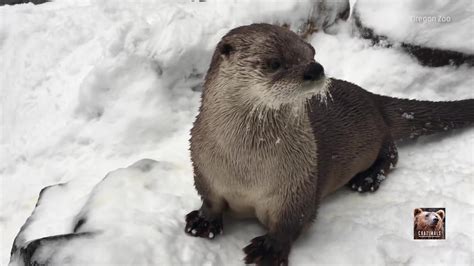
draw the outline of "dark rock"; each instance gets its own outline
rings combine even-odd
[[[28,3],[32,3],[36,5],[41,4],[48,2],[50,1],[48,0],[0,0],[0,6],[7,5],[12,5]]]

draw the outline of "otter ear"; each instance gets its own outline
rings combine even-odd
[[[416,216],[421,213],[423,212],[423,210],[419,208],[416,208],[414,211],[414,216]]]
[[[234,47],[231,44],[227,43],[222,43],[219,48],[220,53],[225,56],[227,57],[234,51]]]
[[[441,220],[443,220],[445,216],[445,212],[442,210],[438,210],[436,213],[440,216]]]

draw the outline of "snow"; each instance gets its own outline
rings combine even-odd
[[[415,117],[413,112],[408,112],[410,113],[405,112],[403,114],[402,112],[402,117],[408,120],[411,120],[415,118],[413,117]]]
[[[199,107],[200,88],[213,49],[220,37],[233,27],[258,21],[291,23],[296,30],[308,15],[310,1],[280,2],[276,5],[262,0],[251,6],[251,1],[192,3],[185,1],[93,1],[60,0],[36,6],[30,4],[0,7],[0,65],[1,119],[0,164],[1,184],[0,205],[1,265],[7,265],[14,238],[33,210],[33,214],[17,238],[18,245],[42,237],[71,233],[80,217],[87,218],[78,231],[96,233],[45,245],[38,255],[39,260],[51,257],[56,265],[90,263],[176,265],[187,263],[201,265],[242,265],[242,249],[252,238],[264,233],[264,229],[253,220],[225,220],[224,233],[212,240],[192,238],[184,234],[184,215],[200,206],[200,200],[194,189],[188,149],[189,130]],[[474,200],[472,194],[474,129],[466,129],[409,143],[399,148],[400,162],[375,193],[362,194],[343,189],[323,200],[316,223],[294,245],[290,258],[293,265],[312,264],[347,264],[472,265]],[[351,24],[339,22],[332,31],[338,34],[317,33],[309,40],[316,49],[316,60],[324,66],[328,75],[353,82],[373,92],[399,97],[438,100],[473,98],[474,71],[466,66],[425,68],[400,50],[370,46],[370,42],[351,36]],[[413,241],[413,209],[418,207],[445,207],[447,212],[446,241]],[[62,183],[45,190],[36,209],[35,205],[41,188]],[[21,264],[13,256],[12,265]]]
[[[186,210],[174,208],[177,206],[192,206],[198,199],[194,192],[192,179],[188,178],[189,169],[171,163],[159,162],[148,159],[143,159],[127,168],[114,171],[98,184],[87,197],[75,197],[75,201],[71,201],[71,195],[75,194],[77,186],[70,183],[59,187],[53,187],[45,191],[33,216],[31,225],[22,232],[19,243],[23,241],[23,235],[28,240],[33,238],[44,237],[44,227],[51,227],[48,233],[61,234],[72,232],[72,227],[82,218],[85,222],[77,229],[78,234],[92,232],[92,234],[76,238],[60,245],[56,243],[46,245],[39,250],[38,258],[33,257],[41,263],[47,261],[54,265],[63,265],[65,261],[71,261],[75,264],[95,265],[114,264],[138,265],[151,264],[170,265],[191,263],[195,256],[184,256],[186,249],[192,249],[197,243],[192,243],[182,230],[175,231],[180,226]],[[67,216],[59,217],[51,216],[51,209],[60,202],[69,208],[62,209],[62,214]],[[184,254],[176,258],[169,255],[177,252],[177,248]],[[190,243],[186,246],[180,245],[168,245],[173,242]],[[180,190],[170,191],[171,187],[179,187]],[[79,246],[88,248],[77,248]]]
[[[362,24],[366,27],[374,29],[376,34],[386,36],[396,41],[402,42],[434,48],[447,49],[470,54],[474,54],[474,36],[472,33],[474,10],[474,2],[470,0],[440,0],[436,1],[428,0],[422,0],[416,1],[408,0],[388,1],[358,0],[355,7],[357,13],[360,15]]]

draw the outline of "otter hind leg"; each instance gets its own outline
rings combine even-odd
[[[396,147],[393,141],[389,140],[384,143],[378,157],[374,163],[370,168],[365,171],[358,174],[349,181],[347,185],[350,188],[354,191],[363,192],[375,192],[379,187],[381,183],[385,178],[390,168],[395,166],[398,159],[398,155]]]
[[[258,265],[279,266],[283,266],[288,265],[288,257],[290,252],[291,246],[291,242],[283,242],[269,234],[266,235],[260,236],[252,239],[250,244],[243,249],[246,254],[244,260],[246,264],[250,264],[254,263]]]

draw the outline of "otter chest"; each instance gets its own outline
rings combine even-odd
[[[211,186],[212,191],[226,201],[232,213],[244,217],[255,216],[264,221],[268,210],[272,209],[272,206],[281,202],[280,195],[284,194],[281,190],[290,190],[300,182],[307,182],[311,175],[316,169],[316,142],[308,121],[304,121],[296,125],[284,125],[283,127],[267,128],[268,132],[264,131],[255,132],[251,131],[242,132],[241,134],[216,136],[213,143],[202,156],[201,170]]]

